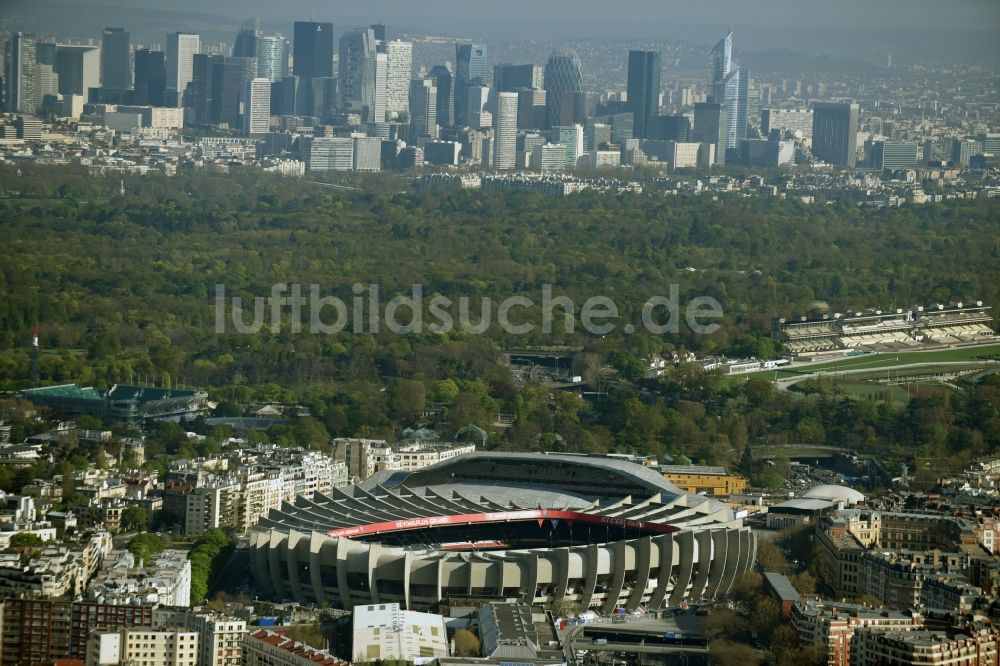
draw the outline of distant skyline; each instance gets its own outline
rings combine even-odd
[[[509,0],[503,3],[471,2],[460,0],[368,0],[360,4],[331,3],[327,0],[287,0],[281,3],[265,0],[174,0],[167,6],[160,0],[54,0],[60,4],[82,8],[96,6],[195,12],[242,18],[255,15],[267,20],[303,20],[313,16],[316,20],[341,21],[359,18],[417,25],[426,29],[439,22],[446,33],[451,24],[464,30],[470,23],[527,20],[532,22],[581,21],[593,24],[596,32],[604,24],[708,24],[731,23],[749,26],[847,28],[883,28],[1000,31],[1000,3],[995,0],[876,0],[840,0],[836,2],[821,0],[625,0],[610,4],[601,0]],[[16,1],[6,0],[4,4],[17,5]]]
[[[668,0],[621,0],[611,12],[605,2],[556,0],[533,4],[525,0],[465,5],[457,0],[371,0],[363,4],[295,0],[279,3],[262,0],[176,0],[165,6],[157,0],[4,0],[0,26],[7,30],[22,30],[69,40],[98,39],[106,26],[120,26],[129,29],[134,43],[161,45],[169,31],[184,30],[200,34],[205,44],[223,43],[231,45],[242,22],[258,16],[267,32],[279,32],[291,39],[293,22],[312,19],[333,22],[335,35],[375,22],[387,23],[389,37],[435,35],[449,40],[484,43],[608,40],[622,41],[629,48],[655,48],[668,43],[688,44],[708,51],[730,27],[734,29],[742,59],[752,67],[756,52],[795,52],[880,65],[889,53],[900,66],[912,63],[993,67],[1000,58],[1000,0],[957,0],[949,4],[922,0],[845,0],[837,4],[806,0],[706,0],[699,2]]]

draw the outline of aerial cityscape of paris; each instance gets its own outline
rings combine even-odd
[[[995,1],[641,0],[270,2],[262,0],[0,0],[0,666],[1000,666],[1000,4]]]

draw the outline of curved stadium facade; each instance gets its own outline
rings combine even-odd
[[[264,518],[251,535],[251,566],[260,594],[346,608],[361,604],[397,602],[409,609],[425,609],[453,596],[504,597],[545,606],[565,601],[609,613],[617,609],[676,607],[685,601],[726,595],[735,578],[753,565],[756,543],[752,532],[724,505],[706,497],[682,492],[649,468],[615,459],[583,456],[475,452],[414,472],[379,473],[364,483],[309,500],[301,498]]]

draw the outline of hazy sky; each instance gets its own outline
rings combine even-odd
[[[452,18],[456,29],[467,30],[470,22],[509,21],[519,15],[549,22],[565,20],[567,15],[579,17],[588,23],[733,24],[737,26],[820,26],[834,28],[904,28],[1000,30],[1000,0],[501,0],[343,0],[92,0],[85,3],[202,12],[238,17],[257,15],[268,20],[287,20],[310,16],[335,22],[377,17],[388,23],[404,23],[424,27],[438,23],[444,28]],[[68,4],[84,4],[83,0],[62,0]]]

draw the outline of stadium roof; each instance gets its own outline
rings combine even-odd
[[[101,400],[102,396],[97,390],[92,387],[81,387],[75,384],[66,384],[36,388],[26,389],[21,393],[28,399],[35,397],[53,397],[92,400]]]
[[[839,485],[821,484],[810,488],[802,494],[801,498],[808,499],[814,499],[825,500],[833,502],[842,502],[847,505],[853,505],[865,501],[865,495],[854,489],[844,486]]]
[[[442,599],[498,593],[541,605],[574,595],[583,609],[599,604],[607,614],[620,605],[633,609],[642,603],[679,605],[685,595],[713,597],[727,592],[733,579],[752,565],[756,539],[737,514],[715,500],[677,490],[654,471],[633,463],[583,456],[488,453],[469,454],[400,478],[395,488],[350,486],[296,499],[272,510],[251,531],[251,562],[259,590],[279,597],[341,603],[348,608],[363,603],[399,603],[411,607],[436,607]],[[650,577],[656,566],[680,563],[680,576]],[[589,587],[571,593],[567,580],[589,580]],[[601,591],[596,583],[606,578],[611,583]]]
[[[815,499],[797,498],[782,502],[769,508],[769,512],[794,511],[820,511],[831,508],[833,503],[827,500]]]
[[[524,507],[565,508],[569,509],[591,507],[594,503],[574,495],[541,489],[534,488],[506,487],[500,486],[488,487],[478,484],[452,483],[433,486],[435,492],[446,496],[453,495],[479,502],[484,501],[493,502],[497,504]]]
[[[46,406],[62,412],[91,414],[103,418],[117,418],[129,420],[136,418],[155,418],[173,416],[195,412],[202,408],[208,393],[194,390],[170,389],[124,385],[115,385],[106,391],[74,384],[67,384],[41,388],[27,389],[21,392],[21,396],[39,406]]]
[[[482,452],[464,455],[414,473],[390,475],[398,483],[394,488],[381,483],[335,489],[328,495],[317,495],[311,500],[302,497],[271,512],[260,522],[260,528],[291,529],[324,532],[333,536],[372,536],[382,533],[451,525],[467,525],[509,520],[522,521],[548,518],[613,526],[622,525],[653,532],[671,531],[678,525],[722,524],[734,520],[734,513],[716,500],[679,491],[654,471],[633,463],[581,456]],[[596,487],[589,492],[577,491],[579,484],[603,484],[614,489],[609,494]],[[528,465],[544,473],[523,484],[524,468]],[[554,461],[564,466],[545,473]],[[488,478],[477,479],[476,474],[494,473]],[[471,470],[471,480],[463,477],[464,472]],[[635,493],[620,495],[621,488]]]
[[[411,488],[440,485],[446,483],[457,483],[480,486],[484,484],[495,485],[487,478],[486,471],[492,471],[492,466],[502,466],[509,469],[513,466],[524,466],[530,473],[512,481],[507,478],[502,485],[510,487],[542,488],[589,499],[604,497],[635,495],[646,497],[658,495],[665,501],[685,494],[654,469],[619,459],[596,456],[558,454],[494,452],[477,451],[450,459],[408,474],[393,474],[378,481],[387,488],[404,485]],[[546,470],[564,468],[565,474],[560,483],[546,474]]]
[[[106,398],[110,400],[136,400],[140,402],[146,402],[179,398],[191,398],[197,396],[198,392],[193,390],[169,389],[115,384],[107,391]]]

